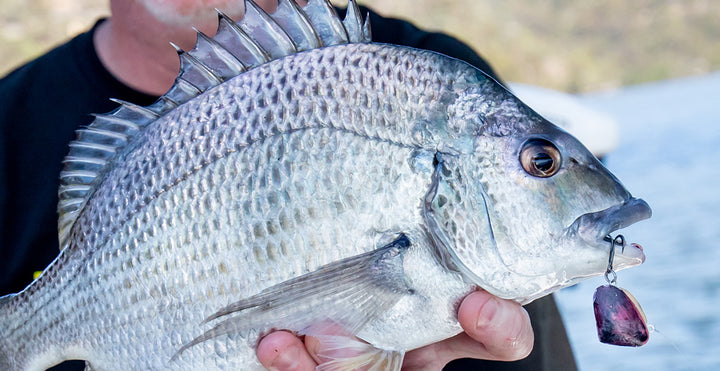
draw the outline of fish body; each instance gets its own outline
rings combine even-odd
[[[0,365],[10,369],[43,369],[66,359],[85,359],[93,369],[260,369],[253,350],[260,336],[275,328],[319,335],[328,323],[339,324],[369,344],[364,355],[372,363],[399,369],[404,352],[460,333],[455,313],[460,299],[478,286],[500,297],[525,303],[605,270],[608,246],[601,240],[609,233],[650,215],[648,205],[632,196],[577,140],[540,117],[497,83],[472,66],[440,54],[398,46],[369,43],[366,27],[351,14],[342,25],[324,1],[310,1],[303,14],[325,47],[308,46],[298,52],[276,51],[264,45],[277,44],[269,32],[251,34],[270,57],[245,71],[228,72],[240,53],[233,53],[234,26],[222,22],[215,39],[200,38],[198,47],[184,56],[181,77],[168,94],[153,107],[137,107],[125,102],[116,114],[102,115],[72,143],[60,192],[61,253],[42,275],[21,293],[0,298]],[[275,25],[294,38],[299,8],[282,1],[273,23],[250,2],[244,21]],[[616,270],[643,262],[642,251],[629,248],[615,256]],[[331,41],[335,32],[319,25],[343,26],[345,41]],[[213,57],[197,60],[203,41]]]

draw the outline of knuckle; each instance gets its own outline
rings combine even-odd
[[[493,349],[496,356],[505,361],[516,361],[527,357],[532,351],[534,344],[534,334],[529,315],[525,309],[520,307],[520,311],[515,312],[515,315],[510,316],[511,320],[504,322],[502,327],[507,329],[505,333],[507,337],[500,341]]]
[[[523,337],[507,339],[504,345],[498,348],[497,355],[504,361],[514,361],[524,359],[531,354],[533,347],[533,341],[532,337],[523,336]]]

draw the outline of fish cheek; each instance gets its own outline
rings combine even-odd
[[[519,151],[527,141],[521,138],[503,138],[502,146],[497,146],[493,153],[501,153],[480,170],[483,174],[482,183],[490,201],[488,206],[493,216],[492,228],[497,245],[498,254],[505,265],[512,271],[521,275],[531,276],[548,274],[557,271],[559,262],[557,257],[569,255],[561,241],[566,228],[577,216],[566,200],[575,196],[572,189],[563,184],[563,178],[566,174],[562,169],[550,177],[534,177],[524,169],[520,160]]]
[[[494,201],[493,208],[507,231],[509,236],[523,253],[538,254],[538,250],[547,251],[552,245],[551,240],[553,235],[559,235],[564,228],[565,217],[568,213],[566,199],[568,195],[568,191],[558,184],[558,178],[563,176],[562,171],[547,177],[534,176],[525,171],[519,158],[514,153],[505,157],[505,174],[497,173],[498,183],[488,187],[488,192]]]

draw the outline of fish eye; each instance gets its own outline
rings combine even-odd
[[[520,161],[523,168],[527,173],[535,177],[545,178],[555,175],[560,169],[562,161],[561,155],[559,149],[552,143],[543,139],[530,139],[524,144],[520,153]]]

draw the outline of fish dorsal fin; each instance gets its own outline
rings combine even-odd
[[[368,19],[363,22],[355,0],[349,0],[346,18],[342,22],[328,0],[309,0],[305,7],[298,6],[294,0],[279,0],[276,11],[269,15],[251,0],[245,0],[246,14],[237,23],[218,10],[219,20],[216,35],[211,38],[197,30],[197,43],[191,51],[184,51],[176,47],[180,60],[180,71],[172,87],[154,103],[148,106],[140,106],[127,102],[115,101],[121,105],[112,112],[95,115],[95,119],[88,126],[77,130],[77,139],[70,143],[69,153],[64,160],[64,168],[60,175],[58,222],[60,247],[66,246],[69,233],[75,221],[105,173],[110,169],[128,143],[149,124],[209,89],[250,69],[279,58],[303,51],[325,46],[358,42],[370,42],[370,32]]]

